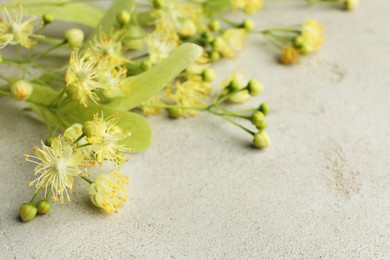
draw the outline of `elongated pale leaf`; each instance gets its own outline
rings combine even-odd
[[[16,3],[21,3],[23,7],[23,10],[26,14],[35,15],[51,14],[56,20],[60,20],[77,23],[88,26],[93,27],[97,26],[99,22],[102,18],[104,14],[103,10],[95,6],[87,4],[74,2],[70,0],[18,0],[17,2],[15,1],[9,2],[4,5],[11,9],[14,8],[18,8]]]
[[[117,98],[111,101],[108,105],[113,108],[124,111],[131,109],[141,104],[143,101],[156,95],[171,81],[181,72],[187,67],[196,61],[200,56],[202,52],[201,47],[191,43],[187,43],[182,45],[172,53],[169,57],[153,68],[148,71],[136,76],[127,79],[128,83],[131,87],[130,93],[126,96]]]
[[[224,11],[230,7],[231,7],[231,1],[229,0],[214,0],[210,1],[205,1],[203,5],[204,5],[204,9],[207,13],[212,14],[217,14],[223,11]]]

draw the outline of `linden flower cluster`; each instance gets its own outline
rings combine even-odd
[[[39,147],[34,148],[34,155],[25,155],[27,161],[37,164],[34,171],[36,179],[30,182],[30,186],[35,186],[36,190],[35,196],[30,202],[22,204],[20,211],[20,215],[23,221],[28,221],[34,218],[37,213],[43,214],[48,212],[51,206],[48,200],[50,198],[54,201],[60,201],[62,205],[66,200],[71,201],[70,195],[74,188],[75,179],[77,178],[85,180],[91,184],[88,191],[93,204],[109,213],[117,212],[117,209],[123,205],[127,198],[127,193],[128,177],[123,177],[121,173],[117,170],[126,159],[123,153],[130,150],[120,143],[130,135],[126,133],[117,125],[119,119],[115,114],[107,118],[100,117],[96,114],[91,121],[84,122],[84,125],[78,124],[74,124],[65,130],[63,136],[60,135],[49,139]],[[97,175],[93,181],[87,178],[92,175],[88,173],[88,169],[95,166],[95,162],[101,166],[104,161],[112,162],[115,170],[110,173],[102,173]],[[35,201],[40,192],[44,190],[43,199],[34,204]]]

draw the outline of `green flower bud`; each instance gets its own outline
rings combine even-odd
[[[81,30],[77,28],[72,28],[74,29],[70,29],[65,32],[65,38],[69,45],[73,48],[77,48],[81,47],[84,41],[84,32]]]
[[[237,80],[239,79],[234,78],[233,79],[230,83],[228,87],[231,92],[235,91],[242,88],[240,85],[239,81]]]
[[[130,13],[125,10],[123,10],[117,14],[116,18],[118,23],[122,25],[125,25],[129,23],[131,19],[131,17]]]
[[[268,104],[266,103],[262,103],[259,108],[259,112],[260,111],[265,115],[267,115],[269,112],[270,108]]]
[[[215,38],[213,34],[211,32],[207,31],[205,33],[204,31],[201,35],[201,36],[205,41],[209,43],[214,41],[214,37]]]
[[[44,14],[42,17],[43,20],[45,25],[52,23],[54,20],[54,16],[50,14],[46,13],[48,14]]]
[[[53,140],[53,137],[50,137],[46,138],[46,139],[44,143],[45,145],[50,147]]]
[[[220,37],[217,37],[213,40],[212,45],[215,50],[218,50],[222,48],[225,44],[224,40]]]
[[[263,131],[260,131],[254,135],[253,143],[254,147],[262,149],[268,147],[270,145],[270,141],[269,137],[267,133]]]
[[[208,82],[212,82],[215,78],[216,75],[215,74],[214,70],[210,68],[205,69],[202,73],[202,77],[204,81]]]
[[[153,0],[153,5],[154,9],[162,9],[164,5],[164,1],[162,0]]]
[[[215,62],[219,60],[220,58],[220,54],[216,51],[212,51],[210,54],[210,58],[212,62]]]
[[[350,11],[351,11],[357,8],[359,4],[359,0],[345,0],[343,6],[345,10]]]
[[[17,81],[11,85],[10,90],[12,94],[16,99],[21,100],[27,100],[31,95],[33,91],[33,87],[31,83],[27,81],[23,80],[19,80]]]
[[[152,64],[151,64],[150,60],[143,60],[140,65],[140,66],[143,71],[146,71],[152,68]]]
[[[216,32],[220,30],[221,28],[219,21],[215,20],[214,20],[210,21],[210,22],[208,26],[211,31]]]
[[[255,24],[253,20],[249,18],[246,18],[243,22],[240,27],[244,29],[248,32],[250,32],[255,28]]]
[[[179,118],[179,116],[180,118],[182,114],[182,110],[177,108],[169,108],[168,110],[168,114],[170,118],[175,119]]]
[[[299,47],[303,46],[303,40],[302,36],[299,36],[295,38],[294,41],[294,46]]]
[[[260,82],[257,80],[251,79],[253,80],[250,80],[247,87],[248,91],[251,96],[256,96],[260,94],[264,88],[264,85]]]
[[[257,111],[253,113],[251,120],[252,124],[258,128],[260,130],[262,130],[266,128],[267,126],[267,122],[263,113],[259,111]]]
[[[96,134],[97,129],[96,128],[96,124],[92,121],[86,121],[83,126],[82,130],[84,135],[88,137],[90,137]]]
[[[37,213],[37,208],[31,203],[24,203],[20,206],[19,211],[19,215],[22,220],[22,221],[26,222],[31,220],[34,219]]]
[[[51,206],[50,202],[46,199],[38,201],[36,205],[37,211],[40,214],[44,214],[50,211],[51,207]]]
[[[181,27],[179,31],[179,33],[182,37],[187,38],[193,37],[197,32],[197,28],[195,23],[193,21],[189,20],[185,20],[181,25]]]

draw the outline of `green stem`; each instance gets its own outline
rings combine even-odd
[[[35,193],[33,197],[30,202],[30,203],[34,204],[36,199],[40,192],[40,189],[38,189]]]
[[[220,117],[227,121],[234,125],[235,125],[240,128],[252,135],[255,135],[256,133],[252,131],[238,123],[224,116],[222,116]]]
[[[94,182],[88,178],[84,176],[80,176],[81,178],[90,184],[93,184]]]
[[[36,60],[40,58],[57,49],[66,44],[66,42],[64,41],[61,42],[49,48],[45,51],[41,53],[29,60],[31,62]]]
[[[12,96],[12,94],[6,91],[0,90],[0,94],[3,95],[8,96]]]

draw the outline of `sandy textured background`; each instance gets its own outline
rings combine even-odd
[[[272,139],[272,146],[264,152],[249,148],[250,137],[226,123],[209,115],[204,115],[194,119],[172,121],[162,117],[151,118],[154,131],[154,145],[146,152],[135,156],[122,170],[131,177],[130,201],[118,214],[107,216],[91,206],[82,183],[76,189],[72,202],[62,206],[55,204],[51,212],[28,223],[21,223],[17,218],[19,203],[29,199],[33,190],[26,185],[32,178],[33,165],[23,161],[23,155],[46,136],[46,127],[22,113],[19,103],[0,97],[1,142],[0,151],[0,259],[110,259],[170,259],[390,259],[390,253],[390,135],[390,26],[389,22],[390,2],[385,0],[364,1],[356,12],[346,13],[336,9],[320,8],[307,8],[302,4],[270,4],[256,18],[259,27],[297,23],[309,17],[319,18],[325,25],[327,40],[322,51],[318,54],[304,59],[299,66],[286,67],[276,64],[273,50],[258,36],[235,62],[223,62],[218,67],[221,79],[237,68],[243,68],[249,76],[261,79],[267,87],[261,99],[267,101],[273,109],[269,117],[269,133]]]

